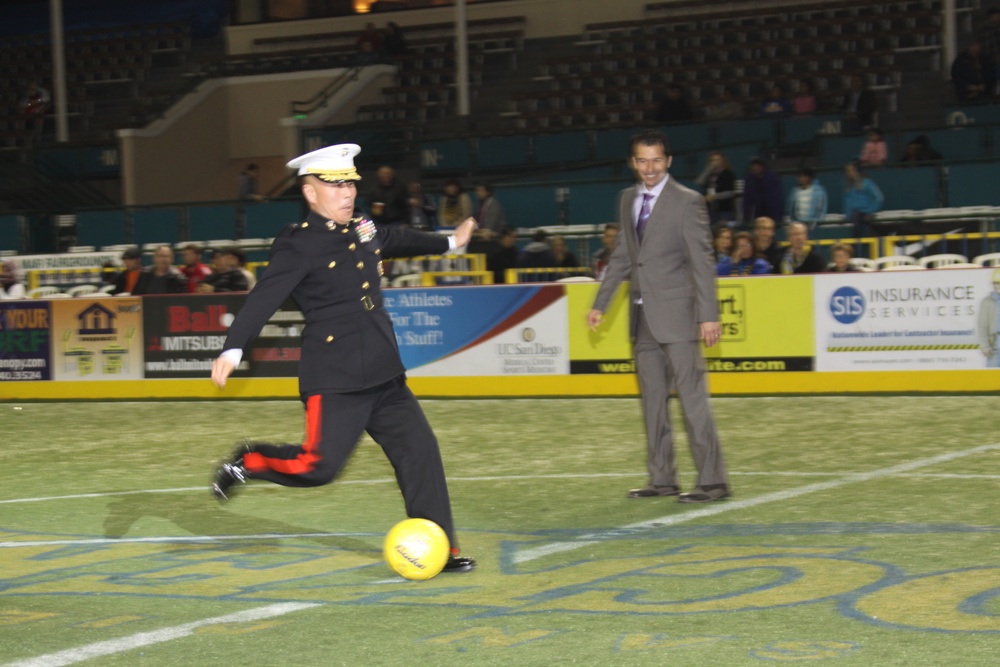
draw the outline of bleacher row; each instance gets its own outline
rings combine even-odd
[[[847,90],[852,76],[860,75],[872,86],[893,91],[901,85],[902,73],[895,60],[897,50],[936,49],[941,45],[942,17],[935,3],[909,3],[853,1],[835,10],[817,5],[783,9],[750,7],[725,13],[593,24],[587,26],[578,44],[580,53],[551,59],[543,65],[535,82],[547,82],[547,90],[523,90],[512,97],[504,113],[516,118],[521,129],[632,124],[654,115],[665,84],[682,84],[686,97],[696,109],[720,100],[726,87],[734,89],[745,101],[756,102],[774,86],[795,79],[809,79],[822,109],[834,108]]]
[[[154,64],[154,56],[170,54],[182,63],[191,47],[190,25],[173,22],[143,25],[70,31],[65,34],[65,53],[68,112],[71,122],[80,123],[76,129],[89,130],[95,115],[95,101],[105,99],[136,99]],[[8,36],[0,40],[0,70],[5,78],[0,94],[3,110],[0,114],[0,143],[10,146],[19,144],[31,133],[18,109],[18,102],[29,82],[36,81],[52,92],[52,60],[50,34]]]

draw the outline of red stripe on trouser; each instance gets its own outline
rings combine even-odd
[[[305,474],[315,469],[316,465],[322,458],[318,450],[322,429],[322,396],[317,394],[309,397],[306,403],[306,427],[305,440],[301,447],[301,451],[295,458],[287,459],[265,457],[262,453],[254,452],[244,454],[243,459],[245,468],[252,473],[269,469],[281,473],[296,475]]]

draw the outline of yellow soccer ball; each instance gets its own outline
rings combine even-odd
[[[394,526],[387,534],[383,549],[385,560],[392,570],[404,578],[414,580],[427,580],[441,572],[445,565],[450,551],[450,543],[442,528],[430,520],[414,518],[402,521]]]

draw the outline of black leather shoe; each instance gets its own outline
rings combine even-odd
[[[694,492],[680,494],[678,498],[678,502],[683,503],[702,503],[722,500],[730,497],[731,493],[727,486],[704,487],[697,487]]]
[[[230,488],[237,483],[244,484],[248,478],[248,473],[242,465],[225,462],[221,464],[216,471],[210,489],[213,496],[220,501],[227,501],[235,492]]]
[[[445,572],[462,573],[472,571],[476,566],[476,562],[474,558],[464,556],[450,555],[442,571]]]
[[[667,485],[663,486],[648,485],[645,487],[630,490],[627,495],[628,498],[641,498],[652,497],[677,496],[681,494],[680,487]]]
[[[210,490],[213,497],[220,501],[228,500],[235,490],[231,491],[231,487],[238,483],[243,484],[250,477],[243,465],[243,455],[251,450],[249,442],[243,441],[233,452],[230,459],[220,464],[214,475]]]

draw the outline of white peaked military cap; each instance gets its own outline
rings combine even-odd
[[[362,180],[354,164],[354,157],[361,152],[360,146],[353,144],[340,144],[323,148],[300,156],[287,163],[288,168],[297,169],[298,176],[313,175],[326,182],[333,183]]]

